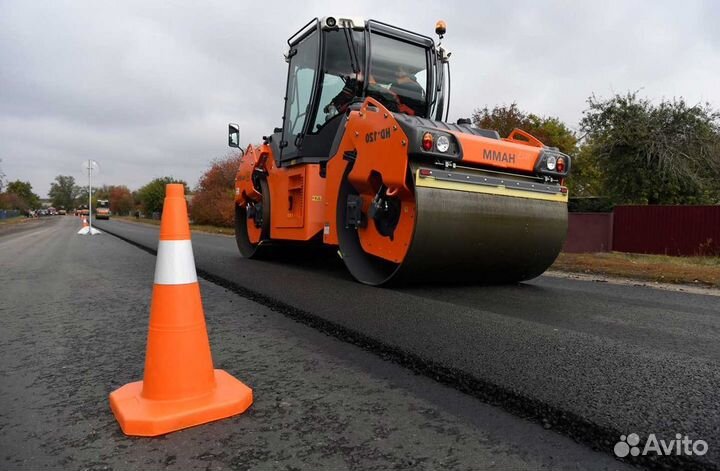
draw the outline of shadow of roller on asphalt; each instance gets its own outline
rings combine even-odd
[[[290,243],[285,244],[273,243],[270,250],[265,253],[261,258],[245,259],[238,252],[237,259],[245,264],[270,264],[279,268],[291,268],[311,270],[320,274],[339,278],[352,282],[359,283],[351,275],[345,266],[343,261],[335,248],[326,246],[312,246]],[[470,279],[463,279],[462,273],[457,276],[444,280],[433,279],[425,280],[416,278],[410,281],[399,281],[374,289],[387,289],[408,292],[426,293],[427,288],[449,289],[486,288],[491,290],[502,289],[523,289],[527,292],[546,293],[549,289],[529,283],[535,279],[523,282],[481,281]]]

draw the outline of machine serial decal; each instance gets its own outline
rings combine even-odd
[[[383,139],[389,139],[391,136],[391,128],[384,128],[379,132],[375,131],[367,133],[365,136],[365,143],[371,143],[376,142],[378,138]]]

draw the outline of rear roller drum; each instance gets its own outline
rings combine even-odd
[[[261,258],[267,255],[269,248],[267,243],[270,237],[270,201],[269,186],[264,178],[259,178],[258,184],[262,197],[259,202],[251,202],[244,205],[236,205],[235,212],[235,233],[237,246],[242,256],[246,258]]]

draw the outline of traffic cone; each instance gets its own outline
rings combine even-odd
[[[102,233],[98,230],[90,227],[87,218],[83,217],[82,221],[83,225],[81,229],[77,233],[83,235],[89,235],[87,234],[93,235],[100,234]]]
[[[239,414],[246,410],[253,402],[252,390],[223,370],[214,369],[194,262],[183,184],[167,184],[161,223],[151,307],[144,376],[144,380],[127,384],[112,392],[109,397],[111,408],[125,435],[155,436]]]

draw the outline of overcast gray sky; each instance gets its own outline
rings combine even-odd
[[[653,99],[683,96],[691,103],[707,101],[720,108],[720,1],[479,1],[347,2],[335,1],[293,2],[197,1],[60,1],[0,0],[0,165],[9,180],[28,180],[43,198],[57,174],[73,175],[81,181],[80,161],[91,157],[101,164],[100,184],[126,184],[133,190],[155,177],[169,175],[184,179],[194,186],[211,159],[227,154],[226,122],[240,122],[243,142],[256,141],[280,124],[286,65],[283,60],[287,37],[316,15],[357,16],[376,19],[432,36],[436,19],[445,19],[449,27],[444,43],[452,53],[453,95],[450,118],[468,117],[476,107],[516,102],[525,110],[559,117],[575,128],[590,94],[605,96],[634,89]]]

